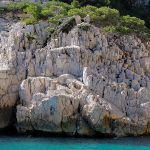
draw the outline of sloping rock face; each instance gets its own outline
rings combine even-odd
[[[10,21],[2,18],[0,18],[0,128],[4,128],[12,124],[12,123],[14,119],[13,112],[15,108],[16,103],[18,96],[18,91],[14,85],[15,80],[14,82],[12,79],[12,78],[14,75],[13,71],[10,70],[11,65],[10,64],[10,58],[11,58],[10,54],[10,50],[7,44],[8,40],[9,32],[11,29]],[[15,22],[11,22],[12,24]]]
[[[149,116],[150,112],[150,57],[150,42],[145,43],[135,36],[124,36],[106,35],[97,28],[89,24],[85,23],[77,24],[69,31],[61,30],[50,38],[45,46],[47,36],[44,29],[49,25],[43,24],[45,25],[25,26],[18,24],[15,25],[10,32],[9,38],[12,44],[11,55],[11,63],[14,70],[13,82],[17,76],[16,91],[17,94],[19,89],[19,99],[17,107],[17,128],[19,132],[36,131],[40,131],[56,133],[61,133],[85,135],[92,135],[96,133],[100,133],[119,136],[150,134],[149,124],[150,118]],[[10,83],[9,87],[14,85]],[[27,36],[27,31],[30,31]],[[16,102],[17,98],[13,101]]]
[[[25,26],[19,23],[14,22],[12,19],[8,18],[9,19],[0,18],[0,129],[2,129],[9,126],[14,122],[15,118],[15,111],[18,98],[19,94],[19,86],[21,83],[26,77],[26,73],[25,66],[19,61],[24,58],[25,50],[27,54],[29,50],[33,50],[37,48],[41,48],[43,45],[44,41],[46,37],[46,33],[42,32],[44,29],[46,25],[46,23],[33,26]],[[35,35],[35,39],[33,38]]]

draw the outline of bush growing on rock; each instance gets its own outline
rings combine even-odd
[[[117,26],[107,26],[102,29],[105,31],[111,33],[116,33],[123,34],[124,35],[129,34],[133,31],[132,30],[125,26],[115,25]]]
[[[38,3],[32,4],[34,3],[31,4],[23,10],[25,12],[32,15],[36,20],[41,19],[41,14],[42,6]]]
[[[85,5],[94,5],[98,7],[103,6],[108,6],[111,2],[111,0],[77,0],[80,4],[80,5],[84,6]],[[60,0],[64,2],[70,3],[73,1],[71,0]]]
[[[61,15],[57,15],[50,18],[49,17],[49,21],[48,19],[49,23],[51,23],[51,25],[55,26],[55,27],[59,25],[61,21],[61,19],[65,16],[63,14]]]
[[[58,33],[62,31],[63,32],[68,33],[76,24],[75,18],[74,17],[70,17],[66,19],[59,27],[57,33],[58,31]]]
[[[12,11],[22,10],[22,11],[28,7],[29,7],[31,3],[27,2],[12,2],[8,4],[7,9],[7,10]]]
[[[42,14],[41,13],[42,7],[40,3],[23,2],[22,2],[13,2],[8,4],[6,9],[8,10],[6,11],[12,11],[14,12],[19,11],[26,14],[19,15],[21,16],[21,20],[27,24],[32,24],[37,23],[38,20],[42,18]]]
[[[109,25],[103,28],[105,31],[113,33],[116,32],[121,34],[125,34],[136,33],[141,35],[142,36],[146,36],[144,35],[148,36],[150,35],[150,31],[145,25],[145,21],[135,17],[132,17],[128,15],[126,16],[124,16],[120,17],[120,18],[115,26],[113,25]]]
[[[79,8],[72,9],[68,11],[68,15],[70,16],[77,15],[81,16],[82,18],[86,16],[88,14],[90,16],[91,20],[91,22],[97,25],[106,26],[104,25],[112,24],[116,23],[118,20],[120,15],[118,10],[109,8],[110,7],[106,7],[96,8],[98,7],[88,5],[88,6],[83,7],[79,9]]]
[[[85,11],[84,13],[83,10],[78,8],[75,8],[68,11],[68,16],[72,16],[77,15],[81,16],[82,18],[86,16],[86,15]]]
[[[117,23],[120,15],[118,10],[109,8],[110,7],[102,7],[97,9],[96,10],[96,11],[93,17],[92,18],[94,22],[100,24],[101,26],[105,26],[111,24],[116,24],[116,21]]]
[[[69,9],[70,9],[68,4],[65,5],[64,3],[54,2],[49,2],[47,3],[46,3],[41,12],[42,15],[47,18],[52,17],[59,15],[67,15],[68,8]]]
[[[30,18],[23,19],[23,22],[27,25],[32,25],[37,23],[38,22],[34,17],[30,17]]]
[[[90,16],[92,24],[95,20],[96,21],[97,16],[98,18],[97,11],[98,8],[94,6],[88,5],[84,7],[83,6],[82,11],[85,13],[84,17],[88,14]]]
[[[37,23],[40,19],[48,19],[51,25],[51,28],[55,28],[56,29],[67,17],[71,17],[77,15],[78,15],[83,19],[81,20],[86,20],[84,19],[88,14],[90,17],[90,22],[98,27],[103,28],[105,31],[110,32],[115,32],[123,34],[135,33],[142,32],[146,35],[149,34],[149,29],[145,27],[145,22],[142,20],[138,18],[129,16],[129,15],[124,16],[120,16],[120,14],[118,10],[110,8],[111,7],[100,7],[100,8],[93,6],[89,5],[81,7],[80,6],[78,1],[76,0],[70,1],[70,4],[58,1],[59,0],[54,0],[48,2],[44,4],[27,2],[10,3],[7,9],[10,11],[22,11],[23,15],[22,20],[27,24],[33,24]],[[106,2],[107,0],[102,0],[102,1],[98,3],[102,4],[105,1],[105,4],[110,2]]]
[[[136,17],[132,17],[128,15],[126,16],[122,16],[120,20],[121,24],[120,22],[121,26],[129,27],[128,28],[133,30],[136,31],[144,28],[145,26],[145,21],[140,19]]]
[[[77,0],[73,0],[71,4],[72,7],[75,8],[79,8],[80,6],[79,2]]]
[[[66,3],[60,2],[50,1],[52,2],[47,2],[43,8],[41,12],[42,16],[46,19],[48,19],[50,23],[54,25],[54,26],[59,25],[60,20],[64,18],[64,17],[68,15],[67,13],[68,11],[69,10],[74,7],[72,7],[72,6]]]

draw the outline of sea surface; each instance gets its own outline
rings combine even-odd
[[[62,138],[58,137],[56,138],[48,137],[44,138],[34,137],[18,137],[0,136],[0,150],[150,150],[150,137],[129,138],[114,138],[110,139],[104,138],[105,139],[99,138],[95,139],[83,138]]]

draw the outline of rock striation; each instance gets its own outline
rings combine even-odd
[[[3,89],[0,93],[2,97],[0,106],[3,111],[6,106],[15,108],[17,104],[16,119],[17,117],[17,128],[18,132],[39,131],[62,134],[60,133],[65,133],[71,135],[94,135],[98,133],[117,136],[140,135],[149,134],[150,130],[149,126],[150,122],[150,48],[150,42],[144,42],[134,35],[127,36],[109,35],[101,31],[97,28],[87,23],[81,23],[78,16],[75,23],[69,30],[64,30],[62,25],[58,28],[58,32],[55,33],[49,38],[45,29],[50,25],[45,22],[40,22],[39,24],[26,26],[20,23],[13,24],[7,35],[7,45],[0,49],[3,53],[6,48],[9,52],[9,65],[9,69],[5,70],[6,80],[4,85],[0,85]],[[1,128],[8,126],[8,122],[2,125],[0,124]],[[4,123],[4,115],[0,119]],[[12,117],[6,120],[10,121]]]

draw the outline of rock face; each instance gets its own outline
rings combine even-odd
[[[0,18],[0,129],[8,126],[11,125],[14,120],[14,118],[13,113],[15,108],[16,102],[18,98],[18,90],[16,86],[15,85],[15,81],[12,80],[13,77],[15,77],[14,73],[10,69],[11,65],[10,64],[10,50],[7,44],[8,40],[9,32],[11,29],[10,21],[6,20],[7,19]],[[13,23],[12,21],[11,23]]]
[[[35,130],[39,130],[47,132],[59,133],[76,134],[76,133],[83,134],[92,134],[92,130],[88,129],[88,127],[82,119],[79,111],[80,95],[76,94],[81,92],[84,86],[84,84],[83,84],[70,75],[63,75],[59,77],[54,79],[47,77],[31,77],[26,80],[23,81],[20,87],[21,103],[24,105],[18,105],[17,108],[17,115],[18,129],[22,132]]]
[[[22,64],[22,60],[28,52],[33,50],[37,48],[41,48],[42,47],[46,37],[46,33],[43,31],[46,25],[46,23],[45,22],[42,26],[42,23],[34,26],[27,26],[27,27],[19,23],[13,22],[12,20],[0,18],[0,111],[0,128],[4,128],[9,126],[10,125],[11,125],[14,120],[15,119],[14,114],[19,94],[19,86],[21,83],[26,77],[26,72],[24,64]]]
[[[33,26],[25,26],[19,23],[15,24],[8,34],[8,41],[7,48],[11,53],[11,58],[8,62],[11,64],[8,72],[6,72],[8,84],[8,87],[4,89],[6,98],[1,102],[1,109],[5,108],[4,104],[15,107],[18,98],[16,118],[17,118],[17,128],[19,132],[36,131],[41,131],[53,133],[61,133],[85,135],[92,135],[99,133],[118,136],[137,135],[150,134],[149,126],[150,122],[150,49],[150,42],[143,42],[135,36],[124,36],[108,35],[104,33],[97,28],[87,23],[78,23],[67,31],[62,28],[47,40],[47,36],[45,29],[49,24],[42,22]],[[13,99],[12,92],[16,96]],[[2,116],[0,119],[5,120]],[[80,20],[79,18],[74,20]]]

